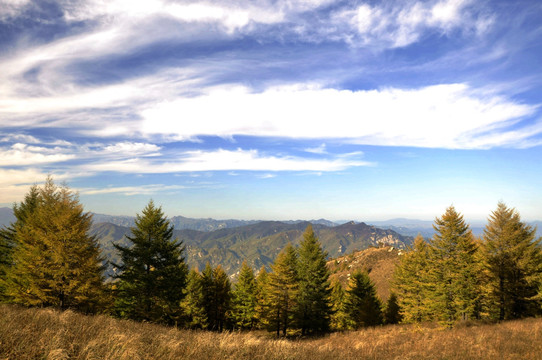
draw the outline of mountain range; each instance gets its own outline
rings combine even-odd
[[[182,240],[186,248],[186,260],[190,267],[203,268],[207,262],[214,266],[220,264],[228,274],[235,275],[244,259],[254,270],[264,266],[268,268],[282,248],[289,242],[298,245],[306,227],[311,224],[329,258],[339,258],[351,253],[371,247],[392,246],[397,249],[402,249],[411,244],[415,235],[419,234],[429,239],[434,233],[433,222],[408,219],[394,219],[386,221],[375,221],[368,224],[361,222],[346,222],[340,225],[334,222],[323,219],[307,221],[298,220],[288,221],[274,221],[197,219],[175,216],[169,219],[175,228],[174,236]],[[96,236],[101,246],[105,258],[108,262],[107,274],[111,276],[116,271],[111,263],[119,263],[119,258],[113,244],[130,245],[124,235],[130,234],[130,227],[134,225],[135,216],[114,216],[94,213],[91,234]],[[15,220],[11,208],[0,208],[0,226],[7,225]],[[475,235],[482,235],[483,225],[470,226]],[[542,222],[538,221],[529,224],[542,228]]]
[[[306,222],[287,223],[274,221],[263,221],[258,223],[206,232],[188,229],[174,230],[174,236],[183,241],[186,248],[186,259],[189,266],[202,269],[208,261],[212,266],[221,265],[229,275],[234,276],[245,259],[254,270],[264,266],[268,269],[282,248],[289,242],[298,245],[306,228],[310,223]],[[349,222],[338,226],[331,227],[319,224],[311,224],[329,258],[333,258],[370,247],[393,246],[400,249],[404,248],[412,243],[413,237],[403,236],[391,230],[381,229],[362,223]],[[113,244],[130,245],[124,235],[131,233],[129,228],[109,223],[94,223],[90,232],[98,238],[105,258],[113,263],[118,263],[119,259]],[[112,275],[116,270],[112,267],[108,267],[108,275]]]

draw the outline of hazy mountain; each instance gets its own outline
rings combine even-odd
[[[232,219],[222,220],[218,220],[210,218],[189,218],[182,216],[174,216],[169,219],[176,229],[179,230],[188,229],[208,232],[221,229],[239,227],[258,223],[262,220],[238,220]],[[130,227],[134,225],[135,216],[116,216],[93,213],[93,221],[96,223],[109,223],[121,226]],[[313,224],[319,224],[329,226],[336,226],[337,224],[331,221],[324,219],[319,219],[317,220],[309,220]],[[294,224],[304,222],[303,220],[291,220],[283,222],[290,224]]]
[[[223,266],[226,272],[231,275],[237,272],[244,259],[255,269],[270,265],[283,247],[290,241],[296,246],[301,239],[304,231],[309,223],[305,222],[288,223],[273,221],[265,221],[249,225],[206,232],[187,229],[174,231],[174,235],[183,241],[186,247],[186,255],[188,266],[203,269],[207,261],[214,266],[219,264]],[[363,223],[357,224],[352,222],[334,227],[330,227],[313,223],[313,228],[330,258],[339,256],[357,250],[362,250],[372,246],[391,245],[401,249],[411,244],[413,238],[400,235],[390,230],[383,230]],[[123,234],[129,234],[129,228],[107,223],[93,224],[91,232],[98,237],[105,256],[110,261],[119,262],[112,243],[120,243],[127,244]],[[111,275],[112,268],[108,268]]]
[[[373,221],[369,224],[385,229],[389,229],[405,236],[412,236],[414,237],[420,234],[427,239],[431,238],[435,232],[433,228],[434,221],[430,221],[402,218],[397,218],[384,221]],[[486,224],[478,221],[472,222],[468,222],[472,231],[475,236],[481,236]]]

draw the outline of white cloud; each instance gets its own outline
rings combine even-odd
[[[35,137],[30,135],[20,134],[10,134],[1,138],[0,137],[0,142],[17,142],[26,143],[37,144],[41,143],[40,140]]]
[[[115,155],[142,156],[160,156],[159,150],[162,148],[154,144],[134,142],[121,142],[110,145],[105,146],[101,152],[105,154]]]
[[[352,159],[308,159],[286,156],[282,157],[261,155],[257,150],[245,150],[239,149],[235,151],[219,149],[212,151],[205,151],[201,150],[184,152],[176,155],[176,160],[170,161],[135,158],[117,161],[106,161],[85,165],[85,169],[101,172],[106,171],[129,173],[165,173],[188,172],[217,171],[237,171],[241,170],[262,171],[336,171],[357,166],[366,166],[373,165],[369,162]]]
[[[325,143],[322,143],[320,146],[311,148],[306,148],[305,151],[310,153],[321,154],[326,154],[327,152]]]
[[[46,179],[47,175],[39,170],[30,168],[22,170],[23,169],[7,169],[0,167],[0,203],[11,203],[21,201],[32,185],[37,183],[41,183]],[[55,176],[55,180],[61,176]]]
[[[0,166],[21,166],[63,162],[75,158],[74,155],[61,153],[63,149],[55,148],[48,148],[32,146],[29,146],[25,144],[17,143],[7,149],[0,148]]]
[[[266,173],[268,174],[263,174],[256,176],[261,179],[267,179],[274,178],[278,175],[274,174]]]
[[[17,16],[30,4],[30,0],[0,0],[0,21]]]
[[[428,29],[435,29],[447,34],[454,30],[465,31],[480,35],[489,30],[494,20],[489,14],[482,15],[477,13],[474,8],[474,0],[442,0],[440,1],[418,1],[403,3],[395,3],[381,2],[374,6],[363,4],[354,9],[350,8],[343,9],[332,16],[332,21],[344,34],[336,34],[348,40],[353,46],[369,46],[377,48],[390,48],[407,46],[417,41],[425,34]],[[348,32],[341,24],[349,24],[355,33]]]
[[[233,88],[213,89],[207,95],[164,102],[142,112],[141,133],[175,136],[179,139],[186,139],[204,135],[215,135],[227,137],[238,135],[325,139],[344,139],[350,142],[373,145],[455,148],[480,148],[496,146],[513,146],[524,140],[524,136],[516,137],[512,131],[504,142],[483,141],[486,132],[497,128],[501,131],[521,118],[533,114],[536,107],[516,103],[497,95],[480,94],[465,84],[445,84],[417,89],[388,89],[365,91],[338,90],[304,86],[271,88],[261,93],[253,93],[242,87]]]
[[[148,195],[166,191],[174,191],[183,189],[187,186],[175,185],[151,184],[150,185],[136,186],[115,187],[95,188],[86,188],[78,189],[79,193],[84,195],[88,195],[109,194],[118,193],[123,194],[127,196],[140,195]]]

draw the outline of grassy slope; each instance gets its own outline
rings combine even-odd
[[[296,340],[275,339],[265,333],[216,333],[180,330],[149,324],[121,321],[105,316],[85,316],[69,311],[61,313],[50,309],[26,309],[0,304],[0,359],[151,359],[301,359],[429,359],[542,359],[542,319],[530,319],[493,325],[483,325],[445,330],[430,327],[394,326],[375,328],[355,332],[337,333],[321,338]]]
[[[382,247],[380,248],[371,248],[353,253],[328,261],[327,265],[331,273],[331,280],[340,282],[345,287],[348,282],[349,276],[357,270],[367,271],[377,290],[378,295],[384,302],[388,299],[395,267],[400,258],[401,250],[391,247]]]

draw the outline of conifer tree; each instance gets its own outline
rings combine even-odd
[[[354,329],[358,329],[362,327],[374,326],[382,324],[382,306],[381,301],[377,295],[375,286],[366,272],[356,271],[351,276],[348,289],[346,291],[346,304],[351,323]]]
[[[330,319],[330,326],[332,330],[346,330],[351,327],[354,327],[349,318],[346,300],[346,293],[343,287],[340,282],[337,281],[332,284],[331,301],[332,307],[332,311]]]
[[[434,228],[436,232],[431,242],[431,265],[433,270],[435,287],[433,293],[434,313],[444,322],[450,326],[456,321],[477,317],[478,304],[481,297],[480,276],[482,268],[477,256],[478,247],[470,230],[460,214],[451,206],[446,211],[441,218],[436,218]]]
[[[5,286],[6,287],[5,279],[10,267],[13,263],[12,254],[16,245],[16,234],[17,230],[23,227],[28,217],[31,216],[38,203],[39,195],[39,188],[35,185],[33,185],[25,196],[24,200],[19,204],[15,203],[13,206],[13,213],[16,221],[7,226],[0,228],[0,302],[9,300],[7,299]]]
[[[127,246],[114,245],[119,252],[122,263],[116,266],[120,269],[120,274],[116,276],[120,279],[117,306],[117,310],[121,316],[137,320],[142,320],[170,324],[175,324],[181,316],[180,302],[183,298],[186,283],[187,269],[184,259],[184,247],[182,241],[173,238],[173,227],[164,215],[161,208],[155,206],[152,199],[143,210],[141,215],[136,215],[135,226],[131,228],[132,236],[126,236],[133,245]]]
[[[235,327],[241,329],[251,329],[255,327],[257,321],[256,306],[257,302],[256,293],[256,280],[252,268],[244,261],[243,261],[235,288],[232,294],[232,316]]]
[[[283,337],[287,335],[287,330],[294,325],[295,316],[297,308],[298,284],[298,256],[295,248],[289,243],[278,255],[272,267],[273,272],[269,276],[269,303],[267,315],[266,317],[271,331],[275,330],[278,337],[282,333]]]
[[[192,269],[189,273],[187,279],[187,283],[185,291],[185,296],[181,303],[182,308],[184,312],[184,322],[187,327],[193,329],[202,329],[207,328],[208,324],[205,309],[205,303],[203,291],[202,277],[198,270],[199,269]]]
[[[308,225],[303,235],[303,239],[300,244],[299,250],[298,267],[298,276],[299,288],[297,301],[298,309],[297,319],[302,335],[313,333],[324,333],[329,331],[330,323],[331,308],[330,299],[331,291],[329,279],[329,271],[326,264],[327,253],[323,251],[321,245],[315,235],[311,225]]]
[[[208,262],[202,274],[202,288],[204,303],[204,307],[208,323],[208,329],[215,331],[223,331],[226,326],[231,304],[231,285],[229,278],[220,265],[213,269]]]
[[[494,305],[492,309],[495,317],[500,320],[520,318],[539,314],[539,303],[535,298],[540,282],[540,277],[542,269],[542,256],[540,248],[540,239],[535,240],[535,229],[521,221],[519,213],[514,209],[508,208],[504,203],[500,202],[495,210],[491,214],[483,236],[484,241],[483,248],[486,268],[489,275],[490,295]]]
[[[96,238],[88,235],[91,224],[91,215],[84,212],[77,196],[65,186],[57,186],[49,176],[42,187],[33,187],[24,202],[14,208],[17,220],[11,229],[16,244],[12,254],[12,265],[7,269],[5,285],[6,294],[11,302],[29,306],[51,306],[63,309],[71,308],[86,312],[94,312],[100,310],[104,300],[103,269],[99,248]]]
[[[270,296],[269,273],[266,271],[265,266],[262,266],[256,278],[256,286],[255,290],[256,300],[256,305],[255,309],[257,318],[257,322],[259,327],[265,327],[269,328],[268,314],[270,313]]]
[[[397,324],[402,321],[402,317],[400,312],[400,308],[397,296],[393,291],[389,297],[386,304],[383,316],[384,320],[384,324]]]
[[[394,275],[393,284],[398,297],[398,301],[401,312],[402,320],[407,323],[427,321],[432,319],[432,305],[431,295],[434,290],[434,285],[432,277],[430,258],[430,247],[420,234],[415,239],[412,247],[405,252],[395,270]]]

